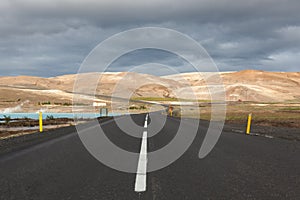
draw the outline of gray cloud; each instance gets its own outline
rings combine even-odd
[[[147,26],[154,26],[170,28],[180,31],[192,37],[205,47],[217,64],[220,70],[238,70],[250,68],[270,70],[299,71],[297,58],[300,53],[300,2],[296,0],[271,0],[255,1],[223,0],[219,1],[203,0],[190,0],[182,2],[178,0],[154,1],[145,1],[133,0],[114,1],[104,0],[100,1],[92,0],[82,1],[78,0],[72,1],[46,0],[42,1],[36,0],[23,1],[19,0],[10,1],[6,0],[0,2],[0,75],[16,75],[20,74],[46,76],[53,76],[68,73],[75,73],[85,57],[97,44],[113,34],[132,28]],[[153,62],[156,57],[159,62],[177,67],[181,67],[181,71],[188,71],[184,62],[170,56],[162,57],[153,52],[145,51],[143,55],[129,57],[120,59],[118,63],[114,65],[114,71],[124,70],[123,66]],[[169,45],[177,45],[173,41],[169,41]]]

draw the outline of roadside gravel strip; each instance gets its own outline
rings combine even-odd
[[[298,128],[280,127],[266,126],[262,126],[252,125],[251,130],[251,134],[253,135],[266,137],[271,138],[279,138],[283,139],[296,141],[300,141],[300,129]],[[224,131],[227,131],[235,133],[245,134],[246,128],[246,122],[243,126],[243,124],[225,124],[224,129]]]
[[[46,141],[60,137],[71,134],[76,134],[76,127],[74,126],[67,126],[69,127],[64,127],[51,130],[42,132],[42,133],[38,132],[31,134],[23,135],[18,137],[14,137],[0,140],[0,156],[3,154],[7,154],[7,153],[23,149]],[[99,122],[102,123],[109,120],[113,119],[112,117],[109,117],[105,118],[99,119]],[[80,126],[89,127],[90,122],[86,122],[88,123],[81,124]]]

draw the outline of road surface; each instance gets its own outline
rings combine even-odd
[[[299,142],[280,139],[251,136],[223,131],[217,144],[209,155],[203,159],[198,158],[199,151],[209,123],[200,121],[196,138],[186,152],[180,158],[170,165],[158,171],[146,173],[146,192],[135,192],[137,174],[120,172],[110,168],[96,160],[84,147],[74,127],[57,130],[58,131],[64,130],[64,135],[52,137],[38,143],[30,143],[13,149],[0,155],[1,174],[0,183],[0,199],[37,199],[42,200],[77,199],[131,199],[168,199],[172,200],[183,199],[300,199],[300,147]],[[137,153],[141,151],[141,138],[136,138],[128,135],[118,128],[114,119],[105,122],[101,125],[107,136],[113,143],[126,150]],[[170,142],[176,134],[179,124],[179,119],[168,117],[164,127],[159,133],[147,139],[147,151],[151,152],[161,148]],[[145,124],[145,114],[130,116],[142,129]],[[155,123],[155,115],[147,121]],[[86,123],[86,129],[91,128]],[[189,120],[183,122],[188,124]],[[150,159],[148,165],[152,163]],[[135,164],[138,165],[138,159]]]

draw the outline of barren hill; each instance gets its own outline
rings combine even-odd
[[[237,100],[246,101],[271,102],[296,101],[300,101],[300,72],[270,72],[254,70],[243,70],[245,71],[220,73],[224,86],[226,92],[226,96],[227,100],[232,101],[239,101]],[[182,74],[168,76],[164,77],[170,79],[179,80],[180,78],[189,81],[194,91],[197,95],[199,99],[205,99],[209,98],[209,93],[205,85],[205,77],[208,79],[213,79],[219,74],[213,73],[186,73]],[[181,89],[183,93],[185,91]]]
[[[68,105],[72,104],[74,84],[76,80],[80,83],[79,89],[75,87],[75,91],[82,91],[80,98],[82,104],[91,105],[95,99],[93,96],[95,92],[90,83],[96,83],[96,95],[109,96],[113,95],[118,97],[124,97],[124,94],[128,94],[132,97],[156,96],[157,97],[173,97],[172,91],[182,87],[182,84],[172,80],[150,75],[124,72],[119,72],[117,73],[105,73],[101,74],[97,73],[89,73],[77,75],[69,75],[47,78],[31,77],[27,76],[9,77],[0,77],[0,90],[1,94],[0,99],[0,111],[4,112],[9,112],[38,111],[41,106],[49,111],[49,109],[54,112],[71,112],[71,106],[60,108],[64,105]],[[96,100],[110,103],[105,99],[101,99],[100,97]]]
[[[76,79],[82,80],[80,85],[84,94],[80,96],[83,100],[89,103],[93,100],[94,91],[90,89],[89,83],[99,81],[97,85],[96,94],[110,96],[122,96],[128,94],[133,97],[175,97],[176,93],[181,98],[192,98],[191,91],[195,94],[197,98],[205,100],[210,99],[210,94],[207,89],[205,80],[210,79],[212,80],[219,75],[215,73],[187,73],[158,77],[153,75],[124,72],[119,72],[115,73],[89,73],[78,76],[73,74],[49,78],[32,77],[28,76],[8,77],[0,77],[0,109],[14,108],[12,110],[17,112],[22,103],[22,111],[29,110],[32,106],[36,106],[40,103],[50,101],[59,105],[72,103],[73,91],[74,83]],[[271,72],[250,70],[235,72],[223,72],[219,74],[223,81],[226,92],[226,99],[229,101],[247,101],[270,102],[300,101],[300,72]]]

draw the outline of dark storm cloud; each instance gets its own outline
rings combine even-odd
[[[170,28],[183,32],[202,44],[217,63],[220,70],[238,70],[250,68],[270,70],[299,71],[298,59],[300,50],[300,3],[296,0],[279,0],[249,1],[231,0],[215,1],[207,0],[181,1],[177,0],[157,1],[129,1],[89,0],[83,1],[31,0],[25,1],[17,0],[11,1],[5,0],[0,2],[0,75],[15,75],[20,74],[50,76],[67,73],[75,73],[85,57],[97,44],[113,34],[132,28],[144,26],[154,26]],[[122,64],[127,67],[133,64],[144,63],[149,60],[148,55],[152,56],[156,53],[150,53],[121,59],[115,67],[114,71],[123,71]],[[185,71],[183,62],[168,56],[164,57],[157,56],[157,61],[177,67],[183,66],[181,71]],[[175,45],[174,41],[169,41],[170,45]]]

